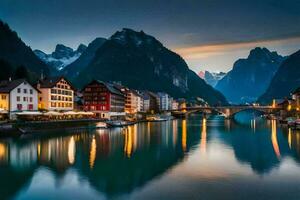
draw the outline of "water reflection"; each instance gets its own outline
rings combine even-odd
[[[196,161],[201,158],[204,163],[197,165],[196,169],[204,169],[203,176],[208,177],[207,170],[214,178],[218,174],[223,174],[222,171],[212,171],[217,163],[212,163],[210,157],[214,152],[222,152],[229,149],[233,152],[234,158],[242,166],[247,165],[256,174],[267,174],[282,163],[285,157],[290,157],[300,163],[300,132],[278,127],[275,121],[266,122],[254,121],[247,125],[220,118],[214,118],[202,119],[202,115],[184,120],[176,120],[159,123],[143,123],[121,129],[103,130],[90,131],[86,130],[76,133],[61,132],[61,136],[50,137],[46,136],[39,138],[28,138],[0,141],[0,193],[2,199],[13,198],[24,193],[29,186],[31,192],[26,197],[30,198],[31,193],[35,195],[42,194],[33,192],[31,180],[36,179],[39,171],[45,168],[50,171],[56,181],[69,174],[69,170],[74,170],[80,181],[88,182],[90,187],[107,197],[129,194],[143,187],[147,187],[155,179],[169,174],[170,170],[185,163],[185,157],[191,157],[199,151],[203,156],[196,156]],[[219,157],[226,164],[227,160],[219,153]],[[59,186],[50,191],[54,192]],[[45,179],[45,184],[50,180]],[[70,194],[66,193],[65,198]]]

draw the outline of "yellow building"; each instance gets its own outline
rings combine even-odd
[[[53,77],[51,78],[46,78],[42,80],[39,80],[37,87],[40,91],[39,98],[39,109],[53,110],[62,111],[73,110],[74,106],[74,88],[68,80],[63,77]]]

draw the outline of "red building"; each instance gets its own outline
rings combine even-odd
[[[125,102],[125,98],[123,93],[116,88],[111,84],[96,80],[94,80],[87,85],[86,85],[82,91],[83,97],[84,106],[84,110],[92,111],[107,112],[124,112]]]

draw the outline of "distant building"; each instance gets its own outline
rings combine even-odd
[[[94,80],[91,82],[83,88],[82,92],[84,105],[84,110],[86,110],[91,111],[95,113],[99,113],[101,117],[106,118],[110,118],[113,116],[124,115],[125,107],[125,95],[117,88],[114,85],[100,81],[96,80]]]
[[[158,94],[157,92],[158,100],[159,110],[163,111],[168,110],[171,108],[171,98],[167,93],[159,92]]]
[[[65,111],[74,109],[74,90],[75,90],[71,83],[65,78],[63,77],[50,77],[48,78],[42,79],[38,81],[37,87],[41,92],[39,96],[39,109],[54,110]]]
[[[144,91],[142,91],[138,94],[140,94],[142,101],[142,111],[145,112],[149,112],[150,110],[150,94],[149,96],[148,92]]]
[[[292,93],[292,99],[295,100],[295,106],[298,112],[300,109],[300,87],[298,88],[294,91]]]
[[[172,110],[178,110],[179,108],[179,103],[175,100],[173,98],[172,105]]]
[[[10,113],[10,118],[14,118],[14,113],[22,111],[31,111],[38,110],[38,93],[39,91],[24,79],[17,79],[19,80],[15,80],[11,81],[12,80],[4,81],[0,82],[0,107]]]
[[[159,111],[159,103],[158,101],[159,97],[157,96],[158,95],[152,92],[147,92],[150,98],[149,103],[149,110],[150,112],[154,112],[154,113]]]

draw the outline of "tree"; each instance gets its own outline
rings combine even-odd
[[[1,70],[0,76],[0,80],[7,80],[11,77],[13,76],[13,72],[14,70],[13,66],[9,64],[9,63],[4,60],[0,59],[0,72]]]
[[[14,76],[15,79],[19,79],[23,78],[28,79],[30,78],[29,75],[27,68],[24,66],[23,65],[19,66],[15,71]]]

